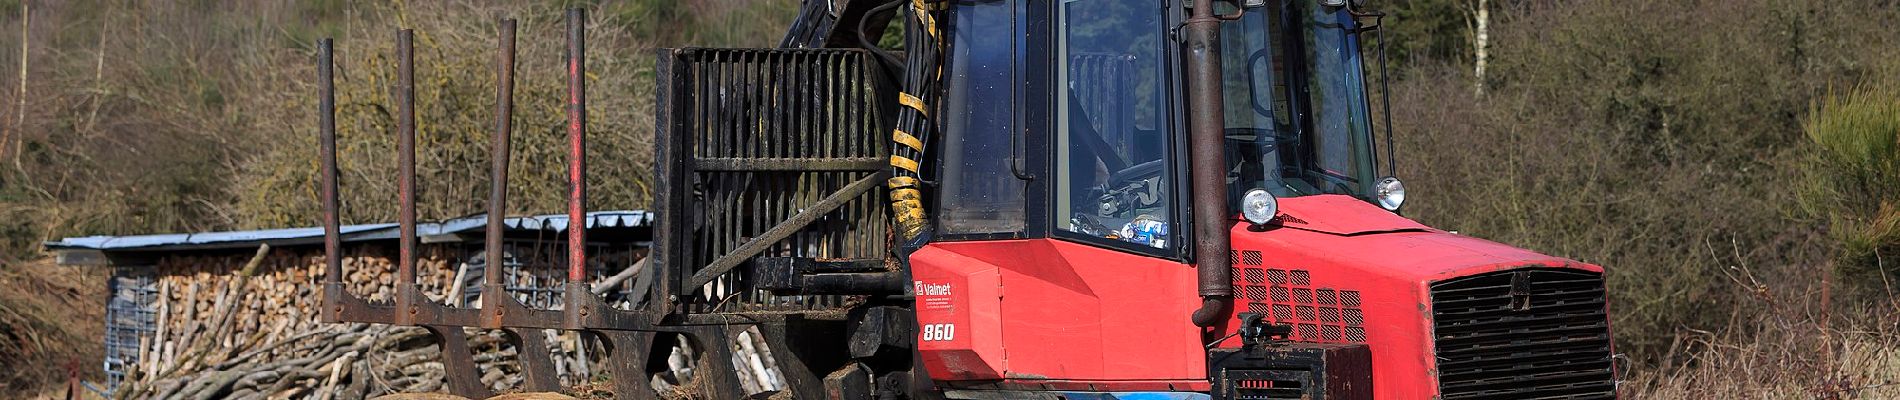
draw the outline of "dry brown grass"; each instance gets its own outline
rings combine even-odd
[[[1820,283],[1805,285],[1805,290],[1785,290],[1763,283],[1750,269],[1738,266],[1726,269],[1729,286],[1746,303],[1727,316],[1728,324],[1716,331],[1685,329],[1676,334],[1662,359],[1671,360],[1668,364],[1636,369],[1624,391],[1633,399],[1875,399],[1900,397],[1900,306],[1900,297],[1830,308],[1820,301],[1829,295]]]
[[[1900,341],[1894,340],[1891,332],[1871,332],[1851,331],[1835,333],[1835,348],[1838,353],[1832,363],[1813,359],[1822,358],[1814,352],[1825,348],[1817,345],[1814,335],[1804,338],[1785,337],[1773,339],[1711,336],[1693,339],[1708,349],[1692,355],[1696,366],[1638,373],[1630,383],[1633,387],[1627,393],[1634,399],[1878,399],[1900,397]]]
[[[339,98],[347,221],[387,220],[393,213],[388,189],[393,183],[393,106],[388,95],[395,67],[390,51],[397,28],[416,28],[421,202],[425,218],[454,217],[477,211],[486,185],[486,136],[493,126],[495,22],[501,15],[520,18],[512,211],[543,212],[559,210],[562,108],[562,7],[573,2],[356,2],[277,0],[234,2],[134,2],[119,0],[33,1],[29,37],[20,41],[19,0],[0,0],[0,63],[6,70],[0,104],[17,104],[14,73],[21,57],[16,44],[28,44],[27,113],[18,117],[9,106],[0,118],[10,144],[0,157],[0,257],[34,257],[39,241],[83,234],[126,234],[314,225],[315,40],[337,37]],[[624,0],[589,5],[590,171],[593,209],[644,206],[650,120],[652,48],[666,46],[771,46],[793,16],[797,0]]]
[[[80,379],[99,380],[102,373],[97,367],[102,358],[105,286],[105,276],[98,269],[56,266],[49,259],[31,262],[0,265],[0,397],[11,398],[26,397],[52,390],[63,394],[69,374],[76,373]]]
[[[510,190],[512,209],[544,212],[563,208],[565,189],[564,23],[560,7],[494,7],[417,3],[407,8],[377,11],[388,24],[363,23],[338,36],[337,101],[342,197],[347,221],[387,221],[395,219],[395,122],[398,109],[391,94],[396,80],[395,26],[415,29],[419,211],[424,218],[449,218],[479,211],[487,190],[489,137],[495,124],[496,22],[488,16],[509,15],[518,18],[516,104]],[[588,72],[590,209],[636,208],[646,204],[652,128],[652,46],[619,28],[622,24],[595,16],[588,32]],[[309,225],[317,214],[316,155],[314,58],[304,49],[283,50],[282,90],[259,93],[252,114],[266,129],[285,133],[254,138],[269,144],[240,162],[229,191],[237,199],[233,211],[239,228]]]

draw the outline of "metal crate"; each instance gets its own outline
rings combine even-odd
[[[120,267],[114,269],[114,276],[109,280],[108,289],[111,296],[107,299],[104,344],[104,357],[103,366],[105,374],[104,390],[108,393],[116,389],[141,360],[141,340],[151,338],[156,332],[156,312],[155,308],[158,292],[154,275],[140,267]]]

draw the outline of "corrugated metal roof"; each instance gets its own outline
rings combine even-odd
[[[591,212],[587,214],[587,229],[645,227],[652,219],[652,215],[644,211],[609,211]],[[569,224],[567,214],[524,217],[513,217],[502,220],[507,229],[523,230],[535,230],[566,231]],[[476,216],[453,219],[437,224],[431,224],[435,230],[431,232],[430,227],[418,226],[419,234],[424,235],[457,233],[483,229],[487,221],[485,214]]]
[[[93,236],[68,238],[43,243],[47,250],[86,249],[108,251],[228,248],[235,247],[248,247],[261,243],[278,245],[315,243],[322,241],[323,231],[321,227],[294,228],[237,231],[116,236]],[[628,211],[603,211],[587,213],[586,229],[647,227],[653,216],[646,211],[632,210]],[[485,214],[437,222],[418,223],[417,230],[419,236],[456,234],[483,230],[487,222]],[[566,215],[540,215],[524,217],[511,217],[503,220],[504,225],[512,230],[540,230],[564,232],[570,224]],[[346,225],[340,229],[345,241],[385,240],[399,237],[398,225],[393,223]]]

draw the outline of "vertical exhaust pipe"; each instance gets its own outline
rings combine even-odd
[[[485,261],[483,290],[491,294],[483,296],[483,311],[482,326],[489,329],[500,328],[503,311],[501,290],[503,286],[501,272],[505,265],[505,254],[502,246],[508,179],[507,174],[510,161],[514,79],[515,69],[515,19],[509,18],[500,21],[499,50],[497,69],[497,119],[491,146],[491,188],[489,195],[484,247]]]
[[[1198,271],[1198,293],[1203,299],[1203,305],[1191,314],[1191,319],[1196,326],[1213,327],[1226,317],[1233,294],[1230,253],[1232,224],[1229,220],[1225,182],[1226,161],[1224,157],[1224,123],[1219,28],[1221,21],[1214,15],[1212,0],[1194,0],[1192,15],[1185,23],[1184,30],[1187,54],[1189,131],[1190,172],[1196,267]]]
[[[415,150],[415,121],[413,31],[408,28],[398,32],[397,55],[399,64],[398,83],[395,94],[398,102],[398,143],[399,249],[398,269],[396,287],[398,311],[395,320],[398,325],[413,325],[416,315],[419,311],[415,276],[417,236]]]
[[[333,39],[325,38],[318,42],[318,82],[320,87],[319,124],[322,223],[324,230],[325,271],[324,284],[325,310],[337,309],[341,294],[342,254],[340,239],[340,222],[338,194],[338,176],[335,122],[335,98],[333,68]],[[325,322],[334,323],[340,321],[340,315],[334,311],[321,313]]]
[[[585,288],[586,236],[585,193],[586,189],[585,166],[586,103],[585,98],[585,55],[584,32],[586,16],[584,9],[568,9],[567,16],[568,47],[567,52],[568,94],[566,109],[568,121],[569,150],[568,237],[568,282],[566,286],[565,316],[569,329],[579,329],[587,311],[584,307],[573,306],[580,296],[592,296]]]

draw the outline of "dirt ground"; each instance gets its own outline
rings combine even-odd
[[[0,262],[0,398],[66,398],[69,383],[75,381],[98,381],[104,377],[100,369],[107,279],[107,271],[101,268],[58,266],[48,259],[19,262]]]

